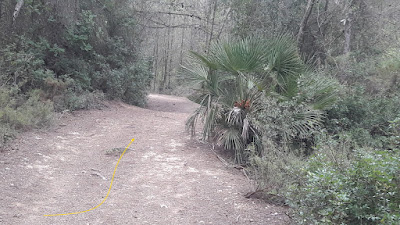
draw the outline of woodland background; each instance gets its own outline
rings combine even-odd
[[[0,147],[4,147],[18,132],[50,125],[55,113],[100,107],[104,99],[119,99],[130,104],[145,106],[147,92],[153,92],[187,96],[201,105],[188,121],[188,128],[193,131],[198,121],[203,120],[202,138],[216,143],[232,154],[233,160],[244,167],[254,181],[255,193],[261,193],[273,203],[283,203],[291,206],[293,222],[300,224],[396,224],[400,222],[400,165],[399,140],[400,130],[400,4],[397,0],[124,0],[0,0]]]

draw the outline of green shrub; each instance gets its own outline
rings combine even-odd
[[[146,102],[147,90],[151,77],[149,66],[145,61],[140,61],[135,64],[125,68],[112,70],[109,75],[109,78],[106,83],[106,87],[105,92],[109,98],[114,99],[122,99],[124,102],[135,105],[144,106]]]
[[[315,110],[306,104],[300,104],[293,100],[281,102],[273,98],[262,98],[263,101],[259,103],[260,110],[255,112],[252,119],[257,127],[261,130],[263,137],[274,141],[277,146],[280,146],[284,149],[294,151],[301,154],[303,150],[310,151],[314,136],[320,133],[323,117],[323,112],[319,110]]]
[[[83,91],[79,93],[68,90],[62,95],[56,96],[53,98],[55,111],[60,112],[66,110],[75,111],[73,110],[94,109],[98,109],[102,108],[105,97],[103,93],[99,91],[90,92],[88,91]]]
[[[263,143],[265,150],[262,156],[256,154],[252,154],[249,160],[249,169],[251,176],[254,181],[256,191],[262,191],[266,195],[271,194],[282,197],[286,192],[288,187],[292,184],[298,182],[299,177],[297,173],[293,173],[292,171],[300,168],[305,164],[304,158],[289,151],[285,151],[270,140],[264,138]]]
[[[373,151],[369,149],[358,149],[354,155],[354,159],[344,158],[346,163],[337,164],[338,158],[333,159],[329,151],[318,151],[298,173],[302,175],[302,182],[293,185],[286,195],[289,204],[294,211],[294,218],[296,223],[301,224],[400,224],[400,151]]]
[[[0,123],[0,150],[5,146],[8,141],[15,137],[15,130],[11,129],[7,124]]]
[[[386,92],[391,93],[398,93],[400,90],[400,54],[398,50],[399,49],[389,49],[385,54],[380,61],[378,68],[378,75],[374,80],[373,78],[372,82],[380,84]]]
[[[349,132],[355,138],[353,138],[360,146],[368,142],[371,146],[379,148],[387,148],[387,139],[390,135],[389,126],[389,121],[393,121],[397,117],[400,112],[400,96],[394,96],[389,97],[381,96],[369,96],[361,89],[346,94],[339,99],[339,100],[331,109],[327,110],[327,115],[324,124],[330,134],[336,134],[341,133],[344,131]]]
[[[389,127],[391,136],[389,138],[390,147],[391,149],[396,148],[400,148],[400,113],[399,116],[392,121],[390,121],[390,125]]]
[[[30,93],[30,95],[25,98],[21,97],[18,98],[13,95],[12,91],[4,89],[0,91],[0,106],[2,106],[0,110],[0,123],[7,124],[10,128],[17,129],[22,129],[37,128],[45,126],[49,124],[52,120],[53,110],[53,106],[52,102],[48,101],[44,102],[40,100],[40,91],[36,90]]]
[[[0,91],[0,147],[4,146],[5,143],[13,137],[18,130],[26,130],[32,128],[38,128],[49,125],[52,121],[53,117],[53,102],[40,100],[40,91],[38,90],[33,91],[27,96],[23,96],[19,95],[17,89],[10,89],[2,88]]]

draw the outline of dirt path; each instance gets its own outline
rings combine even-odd
[[[34,131],[25,133],[12,143],[14,149],[0,153],[0,224],[28,224],[32,225],[61,224],[163,224],[284,224],[288,220],[284,213],[284,209],[266,204],[254,199],[247,199],[242,196],[251,189],[245,177],[237,170],[225,167],[206,146],[193,141],[184,130],[184,121],[196,105],[184,98],[161,95],[149,95],[149,109],[144,109],[119,103],[110,103],[108,109],[83,111],[63,116],[54,127],[46,131]],[[110,194],[106,202],[95,210],[82,214],[44,218],[43,214],[69,213],[89,209],[99,204],[106,195],[118,157],[105,154],[106,150],[114,148],[124,148],[133,137],[132,151],[126,153],[120,162]]]

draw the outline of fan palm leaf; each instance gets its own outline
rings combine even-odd
[[[324,76],[322,76],[316,73],[305,73],[299,80],[299,89],[301,93],[300,101],[305,101],[312,105],[312,108],[322,110],[326,109],[335,103],[340,90],[341,86],[337,80]]]
[[[297,92],[297,80],[300,75],[305,71],[305,67],[300,57],[296,46],[291,38],[285,35],[283,35],[269,41],[266,49],[268,53],[266,71],[269,72],[269,76],[274,76],[273,77],[277,84],[275,90],[278,93],[286,97],[293,97]],[[265,78],[270,79],[269,77]]]
[[[318,110],[308,110],[306,111],[297,113],[293,115],[293,120],[291,124],[290,125],[290,129],[291,127],[293,133],[301,138],[306,138],[308,137],[316,131],[320,130],[320,129],[322,125],[324,116],[322,111]]]
[[[261,39],[255,38],[249,38],[244,40],[236,41],[228,41],[221,44],[214,44],[211,49],[210,54],[210,59],[218,65],[219,69],[227,71],[235,74],[252,72],[256,71],[261,70],[266,58],[267,53],[266,51],[265,41]]]

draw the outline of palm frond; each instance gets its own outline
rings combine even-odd
[[[227,119],[227,123],[233,126],[241,126],[243,125],[243,121],[245,113],[242,109],[235,107],[234,106],[230,112],[229,112],[226,121]]]
[[[275,38],[268,42],[267,51],[269,52],[267,60],[268,60],[268,64],[269,70],[277,72],[279,76],[283,77],[296,76],[300,75],[305,69],[304,63],[302,61],[299,55],[297,47],[292,39],[287,35],[282,35],[276,38]]]
[[[314,110],[310,109],[305,111],[296,113],[292,115],[292,121],[289,125],[289,129],[290,133],[286,132],[286,134],[285,134],[287,138],[291,139],[291,137],[299,137],[303,139],[307,138],[311,136],[316,132],[320,130],[323,124],[323,120],[324,116],[323,112],[319,110]]]
[[[190,55],[189,56],[189,61],[202,65],[208,68],[216,70],[217,68],[218,70],[218,65],[214,62],[212,60],[209,56],[204,56],[198,53],[193,51],[189,51]]]
[[[218,140],[218,144],[226,149],[234,150],[235,152],[235,162],[240,163],[244,162],[243,161],[243,155],[244,145],[242,137],[241,139],[241,134],[238,129],[237,129],[233,127],[229,127],[231,128],[224,129],[220,134]]]
[[[201,112],[203,108],[201,107],[200,107],[195,110],[195,111],[187,120],[185,126],[186,124],[186,130],[190,132],[193,137],[196,133],[196,127],[198,120],[203,112]]]
[[[302,100],[307,102],[312,105],[313,109],[323,110],[328,108],[336,102],[341,86],[337,80],[324,76],[314,73],[305,73],[299,80],[299,89],[303,96]]]
[[[286,35],[282,35],[268,42],[267,50],[268,52],[267,65],[268,66],[264,69],[270,72],[269,74],[276,77],[275,80],[277,84],[276,92],[282,95],[289,97],[293,97],[297,91],[297,78],[304,72],[306,68],[299,55],[297,47],[294,42],[290,37]]]
[[[242,125],[242,129],[241,136],[243,140],[248,140],[250,135],[249,134],[251,128],[250,123],[248,118],[244,118],[243,121]]]
[[[219,69],[230,72],[235,74],[252,72],[260,70],[265,62],[267,52],[265,50],[265,41],[261,39],[257,38],[249,38],[238,41],[227,41],[221,44],[218,43],[213,45],[210,51],[210,59],[218,65]]]

